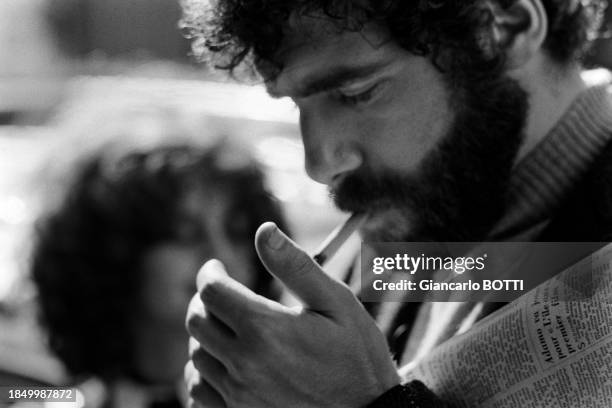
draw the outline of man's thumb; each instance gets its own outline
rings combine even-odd
[[[305,251],[300,248],[273,223],[267,222],[260,226],[256,234],[255,241],[257,251],[266,269],[286,285],[297,297],[301,299],[308,308],[319,312],[332,313],[342,307],[342,302],[350,292],[346,286],[332,278],[323,271]]]

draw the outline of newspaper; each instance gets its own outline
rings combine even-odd
[[[440,345],[425,358],[400,372],[406,381],[417,379],[423,382],[440,397],[458,407],[492,407],[496,408],[533,407],[612,407],[612,243],[569,268],[478,323],[470,330]]]

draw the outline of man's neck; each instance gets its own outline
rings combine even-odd
[[[525,130],[525,139],[517,157],[517,162],[528,154],[550,131],[562,117],[579,94],[588,87],[581,76],[581,72],[578,66],[561,69],[555,66],[543,56],[541,60],[536,60],[528,67],[520,72],[509,73],[515,77],[529,94],[529,102],[530,106],[527,126]]]

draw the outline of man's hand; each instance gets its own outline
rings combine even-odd
[[[191,360],[186,367],[186,377],[194,407],[263,408],[305,408],[310,407],[361,408],[392,387],[399,383],[399,378],[390,357],[385,339],[373,321],[347,287],[326,275],[310,257],[271,223],[261,226],[256,236],[256,248],[261,259],[268,270],[283,282],[303,302],[304,308],[288,308],[254,293],[228,276],[220,262],[212,260],[206,263],[198,274],[198,293],[192,300],[187,317],[187,328],[192,337],[190,341]]]

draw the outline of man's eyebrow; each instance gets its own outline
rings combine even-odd
[[[295,89],[288,92],[279,92],[273,87],[267,87],[267,92],[274,98],[288,97],[297,98],[305,98],[320,93],[332,90],[351,82],[371,75],[380,70],[384,64],[379,63],[370,65],[358,66],[341,66],[333,68],[321,75],[306,79],[295,87]]]

